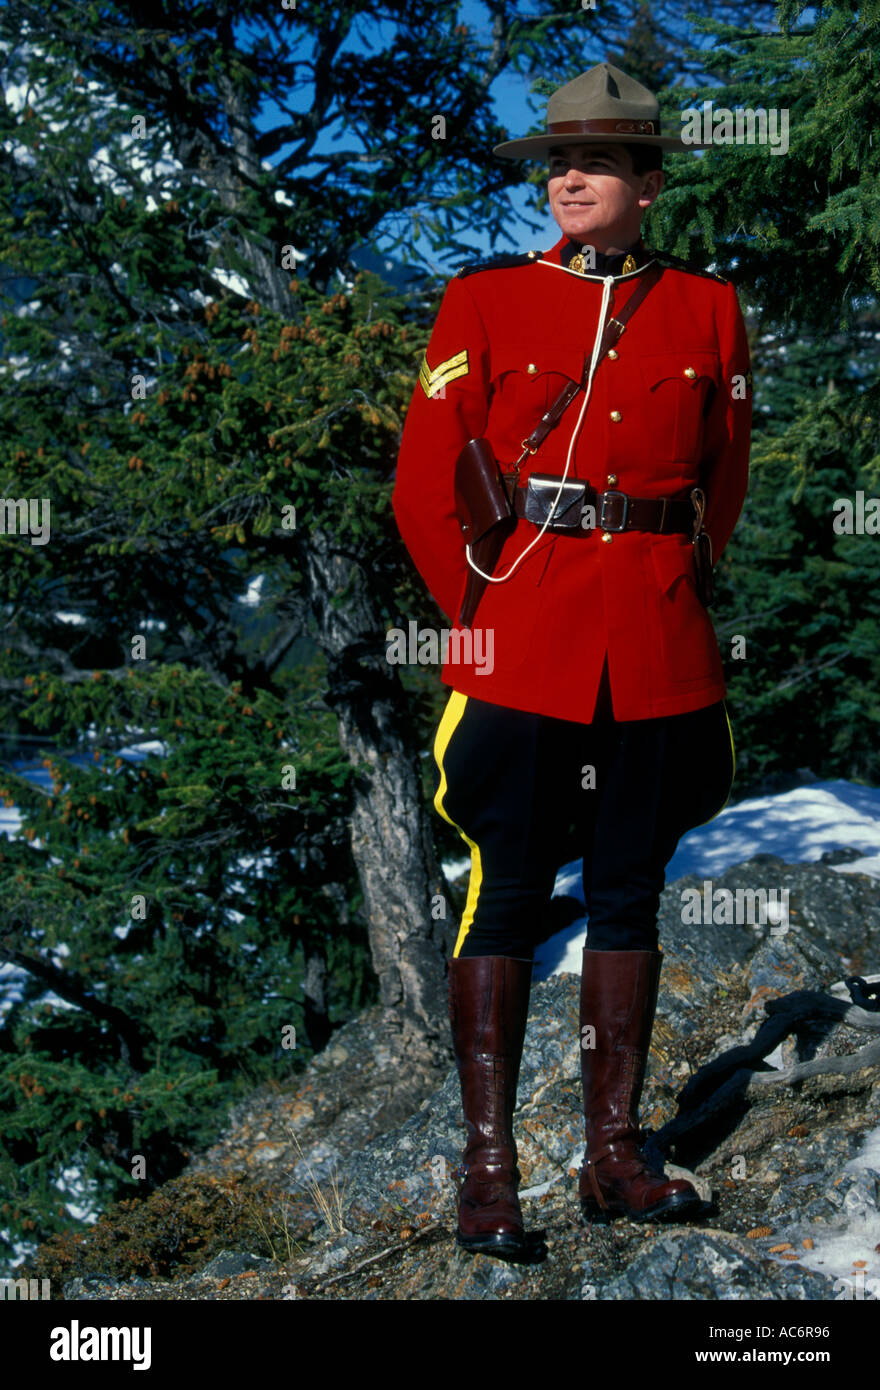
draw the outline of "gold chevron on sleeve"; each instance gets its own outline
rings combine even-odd
[[[426,355],[423,356],[419,374],[419,381],[427,397],[430,398],[452,381],[468,373],[469,369],[467,348],[443,362],[433,369],[429,367]]]

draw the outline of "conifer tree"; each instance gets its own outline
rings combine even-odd
[[[675,90],[697,108],[709,101],[719,131],[724,109],[763,107],[787,118],[787,145],[719,144],[702,155],[677,154],[667,163],[671,181],[652,210],[648,230],[657,243],[732,277],[750,321],[755,391],[750,487],[744,513],[720,567],[721,591],[715,619],[726,665],[738,753],[737,794],[791,784],[801,773],[876,782],[880,773],[880,662],[878,581],[880,577],[880,539],[868,515],[863,533],[842,530],[845,507],[880,495],[879,392],[880,187],[880,11],[836,0],[816,7],[787,2],[779,8],[779,28],[769,32],[705,20],[697,26],[718,40],[712,54],[717,84]]]
[[[394,1102],[404,1114],[448,1057],[443,971],[446,895],[433,848],[420,752],[429,715],[418,671],[401,677],[385,660],[385,634],[416,592],[390,518],[390,474],[429,309],[424,299],[409,308],[371,277],[353,278],[348,253],[383,227],[408,240],[415,226],[453,255],[477,206],[499,233],[506,215],[498,193],[515,174],[486,155],[503,133],[492,112],[489,87],[503,69],[560,61],[570,33],[562,17],[529,21],[507,0],[493,0],[485,37],[428,3],[283,7],[273,1],[39,5],[13,0],[0,11],[4,101],[0,107],[0,264],[3,268],[0,483],[4,498],[0,729],[8,749],[1,794],[23,813],[22,833],[2,846],[0,959],[16,973],[0,1029],[0,1157],[8,1230],[19,1237],[65,1225],[64,1170],[95,1184],[97,1203],[173,1172],[247,1083],[288,1072],[341,1016],[365,1002],[365,931],[390,1040],[409,1061]],[[25,746],[42,755],[46,783],[37,789],[8,763]],[[45,511],[46,543],[30,527],[30,500]],[[420,594],[421,618],[438,620]]]

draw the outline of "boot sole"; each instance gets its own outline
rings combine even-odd
[[[674,1194],[649,1208],[642,1210],[620,1208],[602,1209],[593,1198],[580,1198],[581,1210],[584,1221],[592,1224],[607,1225],[616,1219],[627,1219],[635,1222],[674,1221],[698,1211],[703,1205],[702,1200],[695,1191],[692,1195],[685,1193]]]
[[[468,1253],[483,1253],[499,1255],[514,1255],[524,1253],[527,1247],[525,1236],[513,1233],[491,1232],[466,1237],[456,1230],[456,1243]]]

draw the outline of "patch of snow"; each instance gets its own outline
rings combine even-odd
[[[265,575],[260,575],[250,582],[244,595],[239,598],[238,602],[243,605],[250,606],[254,606],[259,603],[265,579]]]
[[[250,289],[247,282],[237,273],[220,268],[212,268],[211,275],[226,288],[243,297],[250,297]]]
[[[845,1165],[843,1173],[857,1175],[860,1179],[845,1194],[841,1222],[828,1229],[816,1222],[809,1227],[809,1235],[814,1243],[813,1249],[798,1249],[799,1264],[835,1278],[834,1290],[838,1299],[850,1301],[880,1301],[880,1256],[877,1252],[880,1243],[880,1125],[866,1136],[861,1151]]]

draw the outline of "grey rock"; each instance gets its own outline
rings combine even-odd
[[[244,1272],[262,1269],[275,1269],[274,1263],[258,1255],[235,1251],[221,1251],[210,1260],[198,1273],[203,1277],[218,1279],[237,1275]]]
[[[95,1275],[70,1279],[62,1287],[62,1298],[67,1301],[94,1300],[112,1300],[117,1297],[120,1291],[126,1291],[146,1293],[150,1286],[149,1281],[141,1276],[133,1275],[124,1280],[111,1276]]]
[[[825,1195],[813,1199],[804,1206],[801,1211],[801,1219],[806,1226],[819,1223],[827,1225],[836,1214],[837,1208]]]
[[[349,1233],[328,1243],[326,1248],[309,1263],[306,1269],[306,1276],[310,1279],[334,1273],[347,1263],[353,1252],[366,1246],[368,1242],[365,1237],[353,1233]]]
[[[62,1292],[65,1301],[77,1301],[81,1300],[100,1301],[113,1299],[115,1292],[124,1284],[121,1279],[110,1276],[88,1276],[71,1279],[63,1285]]]
[[[639,1253],[622,1276],[598,1287],[596,1297],[608,1300],[652,1299],[667,1300],[822,1299],[833,1299],[833,1280],[815,1272],[762,1258],[749,1248],[748,1243],[727,1232],[693,1231],[683,1235],[670,1235],[654,1240]]]
[[[872,1169],[866,1169],[858,1173],[844,1196],[843,1211],[850,1217],[864,1218],[876,1214],[880,1208],[880,1173]]]
[[[833,978],[839,965],[838,960],[830,950],[814,942],[796,925],[790,925],[785,936],[766,936],[761,939],[748,965],[747,978],[751,993],[744,1011],[744,1019],[763,1021],[764,1003],[768,1000],[800,989],[819,989]]]

